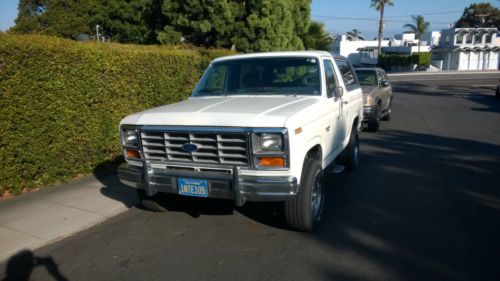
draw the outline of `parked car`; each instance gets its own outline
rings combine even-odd
[[[374,132],[378,130],[380,126],[380,120],[385,120],[387,121],[391,119],[393,95],[392,92],[392,87],[389,78],[383,69],[377,68],[356,68],[355,71],[363,92],[363,103],[364,107],[363,122],[368,130]]]
[[[496,97],[499,98],[500,98],[500,78],[497,83],[496,92]]]
[[[190,98],[185,101],[148,110],[131,115],[123,119],[120,124],[121,142],[126,163],[119,168],[120,180],[145,191],[143,206],[159,211],[156,195],[161,192],[194,197],[229,199],[238,207],[249,201],[283,201],[285,217],[291,228],[310,232],[320,220],[323,207],[325,190],[334,184],[324,185],[324,169],[331,164],[352,169],[359,163],[359,142],[358,137],[363,111],[362,93],[351,65],[345,58],[334,58],[327,52],[313,51],[246,54],[219,58],[211,63]]]

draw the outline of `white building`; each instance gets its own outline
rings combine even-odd
[[[348,58],[351,63],[355,65],[376,65],[378,62],[378,40],[363,40],[363,38],[354,38],[348,35],[337,36],[337,40],[332,45],[331,50],[334,55],[340,55]],[[383,53],[406,54],[410,54],[418,52],[419,47],[418,46],[419,39],[416,39],[415,33],[405,33],[401,34],[396,34],[392,40],[383,40],[381,44],[382,50]],[[430,52],[430,46],[427,46],[426,42],[422,42],[420,48],[420,52]]]
[[[340,55],[348,58],[351,63],[355,65],[366,64],[377,64],[377,57],[376,53],[378,46],[378,40],[363,40],[360,38],[353,38],[347,35],[343,35],[336,38],[338,39],[332,44],[331,49],[333,55]],[[389,46],[389,40],[383,40],[381,46]]]
[[[444,70],[496,70],[499,66],[499,54],[500,46],[497,41],[497,28],[455,28],[453,29],[446,29],[441,31],[441,38],[439,46],[432,49],[432,65]]]
[[[438,46],[440,44],[441,32],[439,31],[431,31],[429,32],[425,32],[422,37],[422,40],[428,43],[426,44],[432,47]]]

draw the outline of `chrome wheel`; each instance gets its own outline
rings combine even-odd
[[[311,192],[311,209],[313,216],[314,221],[319,221],[321,217],[324,196],[323,195],[323,186],[322,179],[320,175],[320,171],[317,171],[314,177],[314,181]]]

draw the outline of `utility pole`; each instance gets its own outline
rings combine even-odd
[[[100,38],[99,33],[99,27],[101,26],[97,25],[96,26],[96,36],[97,42],[100,42],[99,36]]]

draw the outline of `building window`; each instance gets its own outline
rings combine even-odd
[[[461,45],[463,43],[464,35],[460,34],[457,34],[456,37],[456,45]]]
[[[474,35],[466,35],[466,44],[471,44],[473,43],[473,39]]]
[[[486,37],[485,43],[487,44],[491,44],[492,42],[493,34],[491,33],[489,34],[487,34]]]
[[[450,42],[450,37],[448,34],[445,38],[445,41],[448,45]]]

